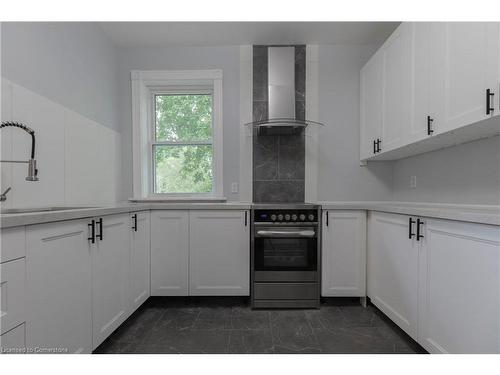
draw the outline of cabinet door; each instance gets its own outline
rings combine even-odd
[[[120,325],[127,317],[129,311],[128,294],[130,238],[130,226],[129,213],[102,217],[102,236],[102,240],[96,238],[96,244],[92,254],[92,281],[93,289],[92,293],[93,319],[93,345],[94,349]],[[101,234],[99,224],[96,230],[97,234]]]
[[[329,297],[340,296],[361,297],[366,295],[366,215],[365,211],[324,211],[322,234],[322,296]]]
[[[488,62],[488,37],[489,28],[488,23],[480,22],[448,22],[444,23],[433,23],[431,33],[431,57],[430,70],[432,86],[431,93],[432,112],[435,113],[435,125],[439,133],[455,129],[487,118],[486,111],[486,89],[489,88],[491,74]]]
[[[420,263],[419,308],[419,343],[431,353],[500,353],[500,227],[440,220],[427,219],[424,243],[422,247]]]
[[[188,211],[151,211],[151,295],[156,296],[184,296],[188,295],[188,270],[189,248],[189,216]]]
[[[360,158],[363,160],[375,155],[373,143],[376,139],[381,137],[382,127],[382,53],[376,53],[367,63],[362,69],[360,74],[361,96],[360,125]]]
[[[27,278],[27,346],[31,348],[67,348],[69,353],[88,353],[92,352],[91,269],[91,246],[88,240],[89,233],[88,220],[76,220],[72,221],[36,225],[27,227],[27,254],[26,258]]]
[[[137,212],[131,214],[131,236],[130,259],[130,294],[131,312],[135,311],[140,305],[146,301],[150,294],[150,214],[148,210],[145,212]]]
[[[395,148],[402,145],[405,131],[404,129],[411,124],[412,118],[413,83],[412,74],[412,48],[413,42],[412,38],[413,26],[411,23],[402,23],[389,38],[383,46],[381,50],[383,58],[383,75],[382,106],[383,110],[382,117],[382,135],[381,150],[384,152]]]
[[[367,249],[371,253],[368,272],[371,285],[369,289],[372,302],[390,318],[412,337],[416,339],[417,313],[417,291],[418,247],[414,240],[409,240],[409,216],[375,212],[370,217],[370,242]]]
[[[247,211],[226,210],[214,211],[190,211],[190,258],[189,263],[190,285],[190,295],[249,295],[249,282],[250,256],[249,216]]]
[[[487,71],[492,73],[488,80],[488,88],[490,88],[494,94],[492,105],[494,109],[493,116],[500,116],[500,22],[495,23],[489,23],[488,26],[487,36],[488,34],[487,46],[488,56],[487,60],[490,65]]]

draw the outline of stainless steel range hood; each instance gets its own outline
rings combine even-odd
[[[295,86],[295,47],[268,47],[268,119],[263,120],[250,123],[245,125],[258,127],[259,133],[268,135],[278,134],[283,135],[300,133],[306,127],[311,124],[318,125],[324,125],[318,122],[296,118],[295,97],[296,93]]]

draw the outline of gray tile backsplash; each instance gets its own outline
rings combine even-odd
[[[305,141],[304,134],[284,135],[267,135],[259,134],[254,128],[253,137],[253,202],[303,202],[305,185]],[[253,46],[253,121],[264,120],[268,118],[268,46]],[[305,45],[295,46],[295,83],[296,119],[305,119],[305,77],[306,49]]]

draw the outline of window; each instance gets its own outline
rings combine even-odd
[[[168,194],[177,193],[211,193],[213,189],[213,153],[212,130],[212,93],[187,93],[173,94],[154,94],[154,123],[152,147],[154,186],[154,193]]]
[[[134,174],[134,198],[180,196],[193,197],[222,198],[222,71],[132,71],[133,154],[134,158],[133,170]]]

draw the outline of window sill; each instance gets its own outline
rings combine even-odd
[[[177,203],[225,203],[228,199],[225,197],[168,197],[154,196],[156,197],[134,198],[130,198],[129,201],[138,203],[147,202],[154,202]]]

